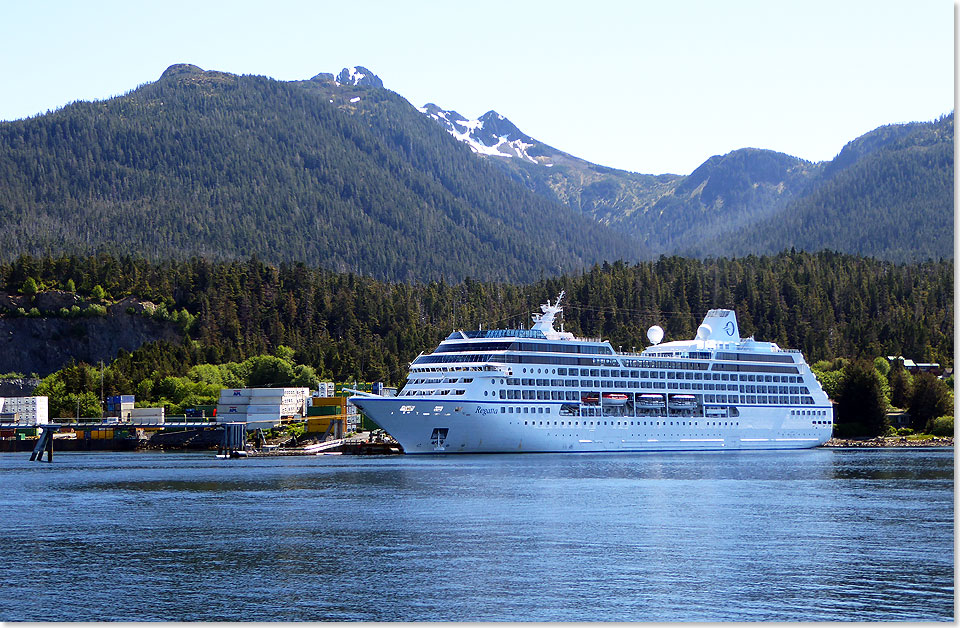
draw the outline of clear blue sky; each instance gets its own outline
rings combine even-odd
[[[749,146],[780,151],[814,161],[831,159],[847,141],[882,124],[931,119],[954,109],[954,3],[950,0],[682,0],[633,1],[583,0],[451,2],[339,1],[130,2],[92,0],[88,2],[7,2],[0,23],[0,121],[32,116],[74,101],[108,98],[157,79],[168,65],[184,62],[211,69],[292,80],[363,64],[381,77],[385,85],[419,107],[429,101],[472,118],[495,108],[528,134],[555,147],[600,164],[645,173],[688,173],[710,156]]]

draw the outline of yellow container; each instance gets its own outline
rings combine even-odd
[[[314,417],[308,418],[307,422],[306,431],[309,433],[324,433],[329,429],[332,423],[342,421],[344,417],[338,416],[326,416],[322,417]]]
[[[312,406],[340,406],[345,408],[347,399],[346,397],[334,396],[336,397],[312,397]]]

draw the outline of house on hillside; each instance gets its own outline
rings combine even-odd
[[[918,363],[906,358],[902,356],[886,356],[892,367],[899,360],[905,369],[912,373],[929,372],[939,377],[944,374],[939,363]]]

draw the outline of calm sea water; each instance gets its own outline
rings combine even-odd
[[[954,450],[817,450],[795,452],[712,454],[501,455],[430,457],[303,457],[220,461],[210,454],[150,453],[58,453],[53,464],[29,462],[29,454],[0,454],[0,519],[5,540],[0,545],[0,620],[316,620],[697,621],[952,620],[954,613]]]

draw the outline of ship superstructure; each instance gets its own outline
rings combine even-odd
[[[407,453],[560,452],[683,450],[789,449],[815,447],[830,438],[833,425],[831,404],[799,351],[781,349],[774,343],[740,338],[735,312],[723,308],[708,311],[694,339],[661,343],[664,331],[655,325],[647,332],[652,345],[640,353],[615,351],[607,340],[583,338],[553,327],[561,311],[562,292],[555,303],[542,304],[531,329],[507,329],[452,332],[432,353],[419,355],[411,364],[407,381],[396,397],[357,395],[350,400],[399,442]]]

